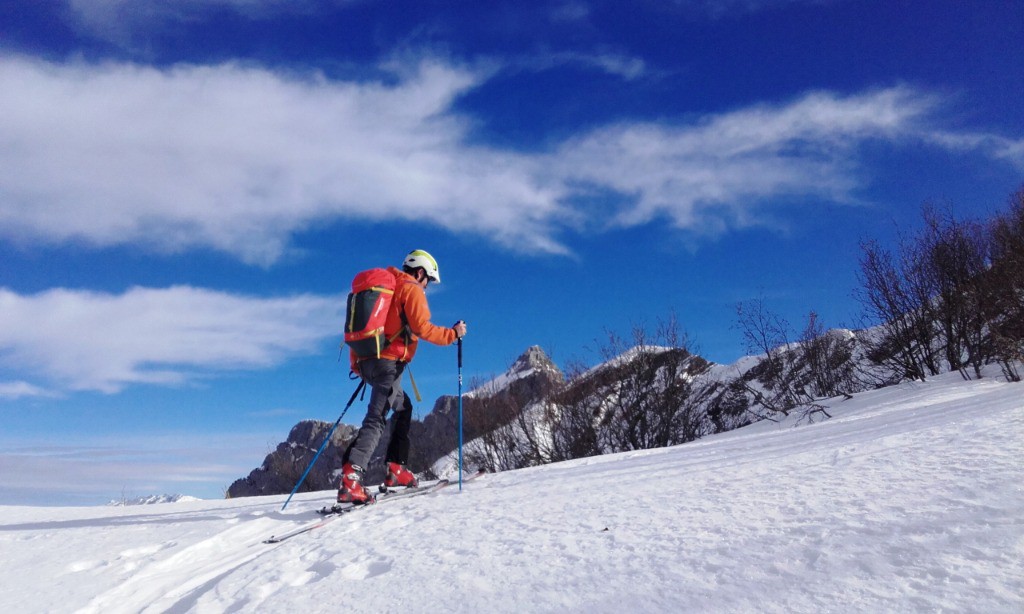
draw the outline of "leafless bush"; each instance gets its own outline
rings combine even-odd
[[[611,452],[669,446],[694,440],[712,431],[713,427],[707,415],[707,404],[712,388],[701,377],[709,364],[688,350],[686,337],[681,333],[676,319],[672,317],[667,321],[661,322],[652,336],[641,326],[635,326],[629,341],[611,332],[599,349],[604,362],[597,368],[585,370],[578,366],[563,390],[554,396],[547,415],[551,425],[552,460],[562,460]]]
[[[810,385],[813,396],[820,398],[828,398],[842,395],[848,397],[856,387],[856,376],[853,359],[853,350],[854,340],[851,335],[847,335],[839,331],[827,331],[816,312],[811,311],[799,342],[799,357],[810,377]]]
[[[737,323],[746,343],[748,351],[760,355],[760,362],[738,380],[754,400],[751,410],[761,417],[774,420],[778,415],[787,416],[794,410],[802,410],[802,417],[812,420],[817,413],[830,417],[820,399],[845,393],[852,374],[850,343],[825,333],[816,313],[811,312],[799,342],[790,343],[791,330],[788,322],[767,308],[762,298],[737,304]]]
[[[473,414],[477,418],[485,418],[485,422],[474,421],[472,432],[479,432],[478,447],[468,450],[466,458],[470,465],[486,468],[491,471],[501,471],[538,465],[551,462],[550,447],[540,431],[540,413],[522,406],[522,402],[516,395],[490,391],[485,388],[479,392],[487,399],[485,411]]]
[[[1020,381],[1021,377],[1017,365],[1024,360],[1024,187],[1011,197],[1009,209],[1006,213],[997,216],[991,227],[991,283],[992,313],[989,321],[994,357],[1000,364],[1006,378],[1011,381]]]
[[[862,305],[868,321],[878,326],[881,332],[877,337],[869,342],[868,355],[874,362],[888,366],[902,378],[923,380],[930,375],[940,373],[935,351],[935,336],[931,317],[927,310],[928,285],[920,273],[922,269],[916,250],[904,249],[899,266],[895,256],[875,241],[866,241],[861,243],[862,253],[859,273],[861,288],[856,294]]]
[[[982,366],[991,358],[991,346],[987,337],[986,316],[991,297],[986,273],[988,269],[989,236],[981,225],[973,222],[956,220],[950,213],[940,213],[935,207],[925,207],[923,214],[926,229],[918,240],[923,258],[924,275],[930,279],[929,287],[935,289],[934,297],[928,303],[941,335],[944,357],[950,369],[959,371],[968,379],[967,367],[972,367],[975,377],[981,377]]]
[[[930,206],[923,207],[923,230],[901,241],[898,258],[873,241],[863,243],[860,273],[861,287],[859,295],[868,320],[878,323],[883,333],[874,340],[869,356],[879,364],[886,364],[904,377],[920,379],[943,372],[946,368],[959,371],[965,378],[981,377],[983,366],[995,360],[1000,361],[1008,378],[1015,377],[1015,362],[1021,353],[1021,297],[1024,292],[1021,269],[1022,201],[1024,197],[1019,192],[1011,203],[1011,210],[988,227],[977,222],[957,220],[949,211]]]
[[[545,407],[545,420],[550,430],[550,442],[546,458],[551,462],[555,462],[598,455],[603,453],[600,446],[598,429],[605,401],[600,380],[589,375],[586,368],[580,363],[576,362],[568,368],[566,384],[552,396],[551,400]]]

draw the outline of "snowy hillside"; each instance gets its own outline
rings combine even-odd
[[[993,378],[967,382],[954,375],[864,393],[830,404],[831,419],[808,426],[765,422],[677,447],[592,458],[494,475],[428,496],[371,507],[281,544],[267,545],[261,540],[316,519],[313,510],[332,501],[333,491],[301,494],[281,513],[282,496],[130,507],[60,508],[0,507],[0,608],[10,612],[437,612],[872,612],[891,611],[1024,612],[1024,387]]]

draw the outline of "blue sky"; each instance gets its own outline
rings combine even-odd
[[[615,2],[380,2],[368,0],[184,0],[171,4],[114,0],[0,1],[0,503],[90,504],[121,496],[173,492],[213,498],[249,470],[302,418],[336,419],[353,388],[338,354],[344,297],[355,271],[399,262],[411,248],[428,249],[438,258],[444,283],[429,292],[435,323],[467,322],[465,381],[496,375],[530,345],[539,344],[559,363],[597,360],[598,340],[675,314],[697,350],[713,361],[731,362],[746,352],[733,324],[736,303],[760,297],[795,326],[813,309],[831,326],[857,326],[860,309],[853,297],[860,240],[892,241],[916,225],[922,203],[939,203],[965,218],[986,218],[999,211],[1024,179],[1024,2],[990,1],[699,0]],[[437,396],[457,392],[455,349],[427,346],[412,364],[427,412]],[[346,421],[362,419],[357,405]]]

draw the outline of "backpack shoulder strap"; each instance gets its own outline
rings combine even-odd
[[[402,337],[403,341],[408,344],[412,341],[413,334],[404,308],[404,304],[398,306],[400,319],[402,324],[401,328],[393,335],[388,339],[388,343],[393,342],[396,338]],[[407,278],[405,279],[400,279],[401,283],[406,284],[413,284],[419,286],[419,282]]]

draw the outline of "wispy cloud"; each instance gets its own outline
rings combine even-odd
[[[14,400],[19,398],[56,396],[54,393],[48,390],[24,381],[9,381],[7,382],[0,382],[0,399]]]
[[[363,0],[176,0],[172,2],[140,2],[133,0],[67,0],[72,25],[95,36],[128,47],[150,35],[153,31],[191,21],[201,20],[217,11],[227,10],[250,19],[264,19],[285,14],[302,14],[312,12],[324,4],[341,5],[353,4]]]
[[[596,72],[601,72],[618,77],[628,82],[647,76],[652,73],[643,59],[609,51],[600,51],[589,53],[574,51],[560,51],[522,56],[505,62],[505,70],[536,72],[569,66]]]
[[[113,394],[129,384],[177,385],[224,370],[270,368],[290,358],[315,351],[324,339],[337,335],[341,325],[341,305],[344,298],[303,295],[281,298],[255,298],[181,286],[163,289],[135,288],[119,295],[59,289],[25,296],[0,288],[0,365],[29,379],[44,379],[50,387],[61,390],[96,390]],[[34,383],[21,387],[22,393],[40,389]]]
[[[669,2],[654,1],[666,10],[685,10],[700,16],[717,19],[739,14],[740,15],[781,8],[791,4],[800,4],[821,5],[844,0],[673,0]]]
[[[54,64],[0,56],[0,214],[0,236],[24,242],[83,242],[99,246],[129,244],[173,252],[208,246],[252,263],[271,265],[289,248],[293,235],[319,221],[407,220],[486,237],[510,249],[553,254],[570,253],[564,233],[586,227],[596,203],[612,227],[644,224],[660,217],[697,234],[714,234],[732,226],[762,223],[766,204],[774,201],[853,202],[872,174],[860,157],[860,146],[873,141],[965,151],[1022,167],[1021,140],[935,125],[940,99],[909,87],[894,87],[845,96],[817,91],[783,103],[763,104],[679,122],[623,122],[580,134],[546,152],[505,151],[468,140],[472,119],[452,112],[453,102],[494,74],[423,58],[389,64],[390,81],[333,81],[319,75],[281,75],[262,68],[233,65],[179,67],[163,70],[128,64]],[[614,195],[598,204],[591,194]]]
[[[139,33],[183,22],[200,20],[217,10],[227,10],[245,18],[257,20],[270,18],[284,14],[311,14],[328,7],[343,7],[373,0],[177,0],[173,2],[140,2],[132,0],[68,0],[70,11],[77,26],[95,35],[126,45]],[[716,19],[738,14],[748,14],[777,8],[790,4],[824,4],[838,0],[655,0],[646,2],[649,7],[668,12],[688,12],[696,17]],[[554,22],[578,22],[586,20],[591,13],[592,2],[577,0],[554,0],[546,10],[547,17]]]
[[[966,152],[980,152],[994,159],[1002,160],[1024,170],[1024,138],[1014,139],[992,134],[969,132],[958,133],[935,130],[925,135],[925,139],[933,144],[948,150]]]
[[[317,75],[291,79],[261,69],[227,65],[208,67],[184,66],[165,71],[128,64],[56,65],[5,57],[0,63],[0,198],[0,235],[54,241],[81,240],[101,246],[142,241],[170,252],[206,245],[237,255],[248,262],[267,264],[282,256],[292,233],[316,221],[328,219],[400,219],[431,223],[457,231],[475,231],[504,244],[555,252],[565,249],[551,239],[551,221],[559,216],[558,191],[531,180],[527,160],[515,155],[465,145],[466,120],[446,113],[452,99],[474,85],[478,77],[466,70],[428,61],[403,69],[396,84],[331,82]]]
[[[874,139],[897,142],[917,133],[935,100],[905,88],[892,88],[845,98],[828,93],[812,93],[788,104],[758,106],[712,116],[683,125],[626,123],[601,129],[565,144],[550,163],[562,182],[579,182],[619,193],[622,201],[610,224],[624,226],[644,224],[659,216],[669,218],[675,226],[703,233],[719,231],[728,223],[742,225],[757,224],[766,200],[808,196],[830,202],[850,201],[861,183],[857,167],[857,146]]]

